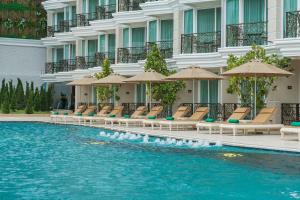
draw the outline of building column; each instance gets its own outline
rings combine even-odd
[[[82,56],[81,53],[82,55],[82,50],[80,49],[84,48],[82,46],[82,40],[76,40],[76,46],[75,44],[76,48],[76,52],[75,50],[76,54],[76,56]]]
[[[115,63],[118,63],[118,48],[121,48],[122,46],[123,41],[122,34],[122,29],[120,25],[117,25],[115,31],[115,49],[116,47],[115,56]]]
[[[180,5],[178,5],[178,6],[174,12],[173,15],[173,54],[176,55],[180,54],[181,52],[181,35],[183,31],[183,12],[180,8]]]
[[[47,62],[53,62],[52,58],[53,58],[52,52],[52,48],[51,47],[47,47],[47,59],[46,57]]]
[[[47,11],[47,22],[48,26],[50,26],[54,25],[53,18],[53,13],[54,15],[53,11]]]
[[[82,13],[82,0],[77,0],[76,3],[76,12],[77,14]]]
[[[268,23],[267,25],[268,27],[268,41],[273,41],[275,40],[283,37],[283,11],[282,13],[283,8],[282,1],[280,0],[271,0],[273,1],[268,1],[268,12],[267,10],[268,15],[266,19]]]
[[[221,3],[221,47],[226,47],[226,0],[222,0]]]

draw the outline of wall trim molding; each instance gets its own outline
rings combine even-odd
[[[0,37],[0,45],[13,46],[29,47],[33,47],[46,48],[41,40],[26,39],[10,38],[4,38]]]

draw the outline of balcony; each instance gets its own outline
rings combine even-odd
[[[227,35],[226,42],[228,47],[241,46],[250,46],[254,44],[261,45],[265,45],[268,43],[267,22],[265,21],[263,22],[247,23],[239,24],[227,25],[226,29]]]
[[[45,73],[47,74],[51,74],[55,73],[62,72],[72,71],[76,69],[76,60],[74,59],[70,59],[66,60],[62,60],[57,62],[47,62],[45,65]]]
[[[97,6],[96,10],[97,14],[97,19],[101,20],[104,19],[109,19],[113,18],[112,14],[116,12],[116,4],[109,4],[107,5]]]
[[[97,12],[93,12],[89,13],[85,13],[77,14],[77,25],[80,26],[89,26],[90,24],[89,22],[97,19]]]
[[[181,37],[181,52],[182,54],[193,53],[202,53],[217,52],[218,48],[222,47],[221,46],[221,32],[219,31],[217,32],[195,33],[191,34],[182,34]]]
[[[118,48],[118,62],[121,63],[136,63],[140,60],[142,60],[146,59],[146,48],[144,47],[129,47],[125,48]]]
[[[94,67],[96,67],[96,57],[94,56],[76,56],[76,69],[86,69]]]
[[[96,67],[97,66],[102,66],[104,59],[108,58],[108,59],[110,62],[110,64],[115,64],[115,52],[97,52],[95,56]]]
[[[154,44],[156,44],[160,52],[164,57],[165,58],[172,58],[173,54],[173,41],[171,40],[169,41],[163,41],[151,42],[147,42],[146,46],[147,50],[147,54],[151,49],[151,46]]]
[[[293,38],[300,37],[300,11],[294,11],[290,12],[287,12],[286,15],[286,22],[285,33],[284,37],[287,38]]]
[[[76,20],[64,20],[59,23],[59,25],[48,26],[47,29],[47,37],[54,37],[54,34],[57,33],[65,32],[69,32],[72,27],[76,27],[77,23],[76,24]]]
[[[143,0],[132,0],[134,1],[126,0],[119,0],[118,3],[118,8],[119,12],[126,11],[130,11],[141,10],[141,8],[139,4],[141,3],[145,3],[147,1]]]

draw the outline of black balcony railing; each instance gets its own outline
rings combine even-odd
[[[56,62],[47,62],[45,65],[45,73],[47,74],[51,74],[61,72],[72,71],[76,69],[76,60],[74,59],[66,59]]]
[[[152,42],[148,42],[146,43],[147,53],[151,50],[151,46],[154,44],[156,44],[160,52],[164,57],[165,58],[172,58],[173,54],[173,41],[171,40],[169,41],[162,41]]]
[[[261,45],[265,45],[268,43],[267,24],[267,23],[268,22],[265,21],[261,22],[249,23],[237,24],[227,25],[226,32],[226,38],[227,46],[250,46],[254,44]]]
[[[110,64],[115,64],[115,52],[97,52],[95,55],[95,60],[96,66],[102,66],[104,59],[108,58],[108,59],[110,62]]]
[[[282,104],[281,105],[281,118],[282,124],[289,125],[291,122],[296,121],[300,121],[300,103],[284,103]]]
[[[119,63],[136,63],[140,60],[144,60],[146,57],[146,48],[144,47],[128,47],[126,48],[118,48],[118,55],[117,59]]]
[[[97,19],[101,20],[104,19],[109,19],[113,18],[112,14],[116,12],[116,4],[107,4],[109,5],[105,5],[97,6],[96,11],[97,15]]]
[[[54,62],[47,62],[45,65],[45,73],[47,74],[51,74],[59,72],[65,71],[65,66],[67,66],[67,64],[65,60],[60,60],[62,61]]]
[[[89,26],[90,24],[89,22],[97,19],[97,12],[91,12],[89,13],[85,13],[77,14],[77,26]]]
[[[69,32],[72,27],[76,27],[77,23],[76,24],[76,20],[64,20],[60,22],[59,25],[48,26],[47,29],[47,37],[53,37],[55,33],[65,32]]]
[[[75,58],[73,59],[69,59],[65,60],[65,63],[68,65],[64,68],[66,68],[66,71],[72,71],[76,69],[76,59]]]
[[[119,0],[118,3],[118,8],[119,12],[126,11],[142,10],[141,9],[141,8],[139,4],[141,3],[145,3],[145,0],[132,0],[134,1],[126,0]]]
[[[289,38],[300,37],[300,11],[294,11],[290,12],[286,12],[286,21],[285,34],[285,38]]]
[[[202,33],[182,34],[181,37],[181,53],[202,53],[217,52],[218,49],[221,45],[221,32],[219,31],[217,32],[208,32]]]
[[[86,69],[91,68],[96,66],[96,61],[95,56],[76,56],[76,69]]]

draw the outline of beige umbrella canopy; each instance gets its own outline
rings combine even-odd
[[[128,79],[127,78],[121,75],[117,74],[110,74],[110,75],[99,80],[94,81],[93,84],[94,85],[111,85],[113,88],[113,93],[114,103],[115,101],[115,89],[114,85],[118,85],[124,83],[124,80]]]
[[[91,86],[93,82],[97,80],[97,79],[91,76],[89,76],[79,79],[73,81],[67,84],[67,85],[76,86]],[[81,87],[79,88],[80,90],[80,101],[81,99]]]
[[[224,78],[220,76],[219,76],[214,73],[204,69],[197,66],[189,66],[189,67],[178,72],[168,77],[167,78],[167,79],[172,80],[192,80],[193,82],[193,112],[194,110],[195,93],[194,90],[194,81],[197,80],[219,80]],[[210,103],[210,93],[209,95],[210,85],[208,81],[208,103]]]
[[[79,79],[75,80],[67,84],[67,85],[76,86],[87,86],[92,85],[93,82],[97,80],[96,78],[89,76],[90,77],[86,77]]]
[[[96,85],[107,85],[116,84],[120,84],[124,83],[124,82],[127,78],[124,76],[117,74],[112,74],[108,76],[99,80],[94,81],[93,84]]]
[[[153,70],[148,70],[150,71],[141,72],[143,73],[137,74],[137,75],[127,79],[125,82],[131,82],[135,83],[138,82],[142,83],[149,82],[165,82],[166,76],[163,75]]]
[[[168,77],[167,78],[167,79],[172,80],[219,80],[223,78],[224,77],[219,76],[214,73],[204,69],[197,66],[189,66],[189,67],[178,72]]]
[[[156,82],[166,82],[166,76],[163,75],[153,70],[150,70],[143,72],[126,80],[123,82],[134,83],[150,83],[150,108],[151,106],[151,83]]]
[[[293,73],[284,70],[270,64],[264,63],[260,60],[253,60],[251,61],[246,63],[227,71],[222,74],[222,75],[227,76],[249,77],[253,77],[255,78],[254,95],[255,102],[254,103],[254,113],[256,116],[256,103],[257,83],[257,77],[268,77],[289,76],[293,74]]]
[[[270,64],[264,63],[262,61],[258,60],[253,60],[251,61],[227,71],[222,74],[222,75],[227,76],[232,76],[251,77],[258,77],[262,76],[264,77],[269,76],[267,77],[278,76],[289,76],[293,74],[293,73],[286,71]]]

